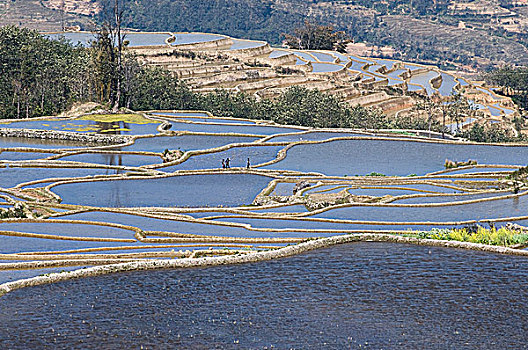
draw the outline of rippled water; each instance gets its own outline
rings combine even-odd
[[[372,59],[376,62],[381,65],[383,65],[389,70],[393,69],[394,64],[398,61],[383,59]]]
[[[126,154],[98,153],[86,153],[82,154],[78,154],[64,157],[58,159],[64,161],[71,161],[106,165],[139,166],[150,164],[155,164],[162,163],[162,158],[158,156],[150,156]]]
[[[407,72],[407,70],[405,69],[400,69],[396,70],[387,74],[387,76],[388,76],[395,79],[400,79],[400,75],[405,72]]]
[[[300,51],[294,51],[294,54],[299,57],[306,61],[316,62],[317,60],[314,56],[306,52]]]
[[[306,140],[323,140],[332,138],[345,137],[363,137],[367,136],[372,137],[371,135],[362,134],[358,133],[338,132],[309,132],[305,133],[297,133],[289,135],[281,135],[272,137],[266,142],[294,142]]]
[[[390,207],[382,207],[378,208],[366,207],[356,207],[340,208],[314,215],[317,217],[338,219],[361,220],[388,221],[394,221],[398,222],[402,221],[417,222],[430,221],[435,222],[490,219],[496,218],[528,215],[528,196],[523,196],[518,198],[497,200],[493,201],[469,204],[463,206],[445,207],[406,208]]]
[[[173,45],[192,44],[194,43],[207,42],[219,40],[226,38],[224,36],[214,34],[196,33],[175,33],[174,35],[176,39],[174,43],[170,44]]]
[[[0,298],[0,345],[5,348],[79,347],[136,348],[222,348],[261,349],[267,347],[309,349],[331,348],[414,349],[474,349],[525,348],[528,331],[528,305],[524,302],[528,294],[522,282],[528,278],[528,258],[439,248],[379,243],[356,243],[324,249],[285,259],[244,265],[181,270],[167,270],[125,273],[71,281],[15,291]]]
[[[266,45],[262,42],[258,42],[249,40],[241,40],[233,39],[233,43],[229,50],[234,50],[247,49],[260,47]]]
[[[371,63],[369,62],[357,61],[353,60],[351,65],[350,65],[349,69],[355,71],[362,71],[364,66],[368,63]]]
[[[272,59],[273,58],[278,58],[290,54],[290,52],[281,50],[273,50],[270,54],[268,58]]]
[[[127,33],[124,39],[129,42],[128,47],[141,46],[166,45],[165,40],[170,37],[169,33]],[[95,34],[88,32],[66,32],[68,33],[50,34],[46,35],[53,40],[58,40],[61,36],[75,44],[79,43],[84,46],[89,46],[91,41],[95,41],[96,39]]]
[[[236,227],[212,225],[160,219],[131,215],[117,213],[99,212],[87,212],[66,216],[65,219],[107,222],[133,226],[144,230],[157,231],[162,231],[189,234],[247,237],[254,237],[269,236],[269,234],[257,233],[249,231],[243,228]],[[211,214],[214,215],[222,215],[222,213]]]
[[[7,231],[26,232],[31,233],[57,235],[64,237],[88,237],[111,238],[127,238],[134,239],[134,232],[129,230],[96,225],[71,224],[63,223],[22,223],[0,222],[0,230]],[[0,247],[1,252],[5,247]]]
[[[269,135],[302,131],[302,129],[291,128],[254,125],[249,124],[245,125],[216,124],[210,123],[201,124],[195,123],[175,122],[171,122],[172,126],[171,130],[178,131],[204,132],[211,133],[233,133],[257,135]]]
[[[457,85],[457,81],[453,75],[442,72],[441,73],[442,79],[442,83],[440,87],[438,88],[438,92],[443,96],[449,96],[453,94],[455,86]]]
[[[89,147],[89,145],[85,143],[76,142],[72,141],[56,140],[42,139],[20,138],[14,137],[0,137],[0,147],[5,148],[16,148],[20,147],[27,148],[52,149],[57,149],[62,148],[66,149],[75,148],[82,148]],[[0,124],[0,127],[5,127],[4,125]]]
[[[277,261],[219,268],[138,272],[77,281],[17,291],[0,299],[0,348],[21,348],[102,347],[197,348],[356,348],[361,347],[382,348],[520,348],[524,343],[526,312],[523,284],[528,264],[521,258],[400,245],[364,243],[331,248]],[[256,217],[242,217],[225,209],[209,209],[185,216],[162,219],[100,211],[64,215],[63,219],[105,222],[135,226],[146,231],[165,231],[174,233],[244,238],[290,238],[331,236],[347,230],[428,230],[442,222],[528,215],[528,195],[517,198],[455,206],[406,208],[357,206],[339,208],[317,214],[313,218],[375,221],[364,223],[317,222],[286,214],[279,219],[257,215],[268,213],[309,213],[303,204],[267,209],[250,206],[239,208],[253,211]],[[390,175],[424,174],[443,169],[445,158],[455,161],[477,160],[479,164],[521,164],[528,155],[528,147],[434,144],[405,141],[360,139],[296,146],[289,149],[286,158],[268,168],[352,176],[374,172]],[[273,178],[257,175],[220,173],[215,175],[191,175],[64,184],[51,188],[68,204],[81,204],[99,207],[215,207],[248,206]],[[32,223],[2,222],[0,230],[59,235],[69,240],[0,236],[0,253],[44,252],[106,247],[113,253],[173,250],[157,246],[172,242],[160,232],[145,232],[147,238],[161,238],[153,248],[145,248],[146,243],[134,241],[133,231],[84,224]],[[302,129],[252,125],[236,125],[228,118],[223,125],[199,112],[166,114],[208,122],[204,124],[173,121],[173,130],[274,135],[269,141],[323,140],[343,136],[358,136],[362,134],[321,131],[301,133]],[[232,167],[245,167],[248,157],[252,166],[275,158],[282,147],[264,143],[248,147],[234,147],[225,151],[191,157],[181,165],[160,169],[164,171],[221,167],[221,159],[230,158]],[[160,152],[166,149],[194,150],[255,141],[259,138],[212,135],[140,137],[134,145],[114,149]],[[2,152],[0,158],[11,159],[7,168],[0,168],[0,187],[10,187],[25,181],[56,177],[113,174],[118,170],[58,168],[14,168],[14,159],[28,159],[52,154]],[[436,186],[408,177],[404,185],[352,189],[354,177],[341,188],[338,179],[328,179],[305,193],[347,191],[356,195],[419,194],[415,189],[454,194],[455,189]],[[87,153],[60,159],[107,164],[141,165],[161,162],[160,157]],[[0,283],[64,269],[10,270],[0,269]],[[433,179],[463,187],[471,184],[449,177],[468,172],[506,171],[510,168],[491,168],[458,169]],[[466,196],[415,198],[396,202],[402,204],[469,200],[485,197],[480,194]],[[282,179],[271,195],[290,195],[300,178]],[[31,141],[0,138],[0,146],[32,145]],[[211,216],[220,218],[186,222],[189,217],[202,218]],[[108,238],[131,239],[125,242],[103,242]],[[50,149],[70,145],[49,142]],[[48,142],[35,142],[35,147],[48,148]],[[76,241],[84,235],[98,241]],[[133,132],[157,125],[150,122]],[[318,178],[307,178],[312,186],[318,183]],[[206,245],[181,249],[208,249]],[[397,225],[378,224],[393,220]],[[424,224],[408,225],[407,220]],[[11,207],[2,200],[0,206]]]
[[[11,254],[23,252],[35,252],[56,251],[71,250],[89,248],[116,247],[131,246],[141,245],[142,243],[137,242],[133,243],[116,242],[88,241],[62,240],[47,239],[27,237],[1,236],[0,238],[2,243],[0,246],[0,254]],[[134,238],[132,233],[126,238]]]
[[[35,270],[0,270],[0,283],[10,282],[22,279],[30,278],[51,273],[57,273],[65,271],[69,271],[78,269],[81,267],[60,267],[56,268],[47,268]]]
[[[150,123],[133,123],[121,121],[115,122],[103,122],[91,120],[75,120],[70,119],[66,120],[28,120],[12,122],[8,124],[0,125],[6,127],[16,129],[29,129],[48,130],[65,131],[81,133],[121,134],[135,135],[152,134],[156,134],[159,123],[154,122]]]
[[[3,151],[5,152],[0,152],[0,160],[8,160],[12,161],[21,160],[34,160],[46,158],[55,155],[52,153],[30,152],[17,152]]]
[[[335,57],[333,57],[333,55],[326,53],[314,51],[309,51],[307,52],[314,56],[320,61],[323,62],[333,63],[335,61]]]
[[[424,87],[429,95],[432,95],[435,91],[434,87],[431,84],[431,79],[438,77],[438,73],[434,71],[426,71],[428,72],[421,73],[417,75],[412,76],[409,81],[410,81],[410,83],[419,85]]]
[[[156,113],[153,113],[153,115],[161,116],[165,116],[176,117],[180,120],[184,120],[192,122],[212,123],[233,124],[244,124],[253,125],[257,124],[253,121],[243,119],[224,117],[210,117],[207,113],[197,112],[160,112]]]
[[[344,69],[344,66],[336,64],[330,63],[312,63],[313,71],[315,73],[320,72],[318,73],[329,72],[336,72],[342,69]]]

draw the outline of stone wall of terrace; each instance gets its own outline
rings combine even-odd
[[[386,100],[382,101],[371,106],[372,107],[379,108],[385,113],[390,114],[406,109],[410,108],[415,104],[412,98],[408,96],[404,96],[402,97],[396,97]]]
[[[296,60],[296,56],[292,54],[282,56],[273,58],[263,59],[262,57],[260,60],[274,66],[295,64]]]
[[[210,41],[197,43],[174,45],[173,47],[178,49],[187,50],[198,50],[196,51],[205,50],[210,50],[230,47],[233,43],[233,40],[230,38],[224,37],[226,38],[219,38],[219,40]]]
[[[194,87],[200,87],[210,85],[212,84],[229,83],[240,81],[241,84],[244,81],[251,80],[269,78],[273,78],[277,77],[277,73],[273,70],[269,69],[253,69],[251,70],[246,70],[238,72],[228,72],[224,74],[219,74],[211,76],[198,77],[188,81],[189,84]]]
[[[173,65],[166,67],[168,69],[172,71],[174,75],[181,78],[184,77],[192,77],[198,75],[209,75],[222,73],[227,72],[242,71],[246,68],[241,64],[234,65],[226,65],[208,66],[204,66],[181,68]]]
[[[100,134],[85,134],[72,132],[51,130],[21,129],[0,128],[0,137],[17,137],[21,138],[44,139],[52,140],[75,141],[97,144],[103,143],[104,144],[120,144],[129,142],[133,139],[131,136],[121,135],[114,135],[110,134],[106,135]]]
[[[379,92],[375,93],[356,97],[348,101],[353,105],[359,104],[360,105],[365,105],[377,103],[384,101],[386,101],[389,97],[386,92]]]
[[[233,56],[241,58],[256,57],[254,56],[268,55],[273,51],[269,45],[269,44],[263,42],[261,46],[251,48],[241,49],[234,50],[230,52]]]

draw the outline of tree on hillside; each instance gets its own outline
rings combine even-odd
[[[44,37],[37,32],[28,29],[11,26],[0,27],[0,117],[5,118],[24,118],[45,115],[52,115],[65,109],[74,101],[83,101],[91,98],[91,90],[83,88],[90,85],[88,70],[89,57],[85,49],[73,46],[66,42],[58,40],[50,40]]]
[[[285,38],[284,43],[291,48],[305,50],[334,50],[335,47],[340,48],[342,52],[347,41],[345,33],[342,31],[335,31],[334,26],[326,26],[313,24],[306,20],[304,26],[294,29],[294,34],[283,34],[284,38]]]
[[[512,98],[521,108],[528,109],[528,67],[516,67],[506,66],[489,73],[485,76],[486,80],[492,84],[502,86],[505,94],[512,97]]]
[[[117,111],[121,103],[122,82],[124,73],[123,47],[124,37],[121,30],[123,11],[120,6],[120,0],[107,0],[102,2],[102,8],[101,15],[102,23],[95,31],[97,39],[93,46],[96,65],[94,69],[100,73],[99,87],[101,100],[105,99],[115,112]]]

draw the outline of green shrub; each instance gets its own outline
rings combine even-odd
[[[435,228],[427,232],[419,232],[416,237],[423,238],[441,240],[445,240],[467,242],[501,246],[509,246],[519,244],[524,244],[528,242],[528,235],[516,230],[512,230],[504,227],[497,229],[494,227],[487,229],[478,225],[476,231],[468,228],[456,229],[439,229]]]

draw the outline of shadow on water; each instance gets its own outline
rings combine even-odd
[[[99,133],[101,133],[113,135],[117,135],[126,134],[128,129],[129,131],[130,129],[130,124],[124,121],[116,121],[108,122],[96,121],[95,124]]]

